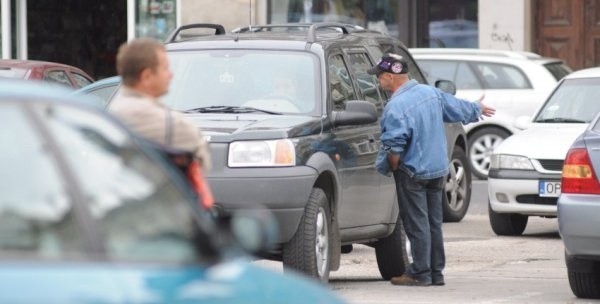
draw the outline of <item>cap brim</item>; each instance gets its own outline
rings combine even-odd
[[[382,72],[379,68],[378,66],[375,66],[367,70],[367,73],[371,75],[377,75],[381,73]]]

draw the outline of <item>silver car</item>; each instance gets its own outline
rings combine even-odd
[[[558,200],[558,209],[559,231],[565,246],[565,257],[569,281],[571,289],[576,296],[582,298],[600,298],[600,182],[599,178],[600,174],[600,114],[594,120],[584,132],[575,140],[567,154],[562,173],[562,192]]]

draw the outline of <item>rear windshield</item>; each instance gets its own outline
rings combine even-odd
[[[171,68],[174,75],[169,91],[164,100],[170,107],[183,111],[207,107],[250,107],[279,113],[320,115],[320,83],[317,57],[308,53],[292,51],[244,50],[208,50],[195,52],[170,52],[169,56]]]
[[[557,81],[562,79],[565,76],[572,72],[571,68],[562,62],[555,62],[553,63],[549,63],[544,65],[546,68],[553,76]]]
[[[574,79],[565,79],[556,89],[544,105],[534,121],[542,123],[590,123],[600,110],[600,78],[576,78]]]
[[[26,69],[17,68],[5,67],[0,67],[0,78],[16,78],[21,79],[25,78],[25,76],[28,70]]]

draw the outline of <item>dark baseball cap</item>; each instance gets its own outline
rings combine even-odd
[[[367,71],[368,74],[375,75],[379,75],[384,72],[395,74],[404,74],[408,73],[408,63],[404,60],[402,56],[395,54],[389,53],[384,55],[378,63]]]

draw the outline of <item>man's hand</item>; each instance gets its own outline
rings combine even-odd
[[[392,171],[396,171],[399,165],[400,156],[398,155],[393,154],[389,152],[388,152],[387,156],[390,167]]]
[[[481,109],[481,116],[483,116],[490,117],[494,115],[496,110],[495,109],[484,104],[483,101],[485,94],[483,94],[477,101]]]

